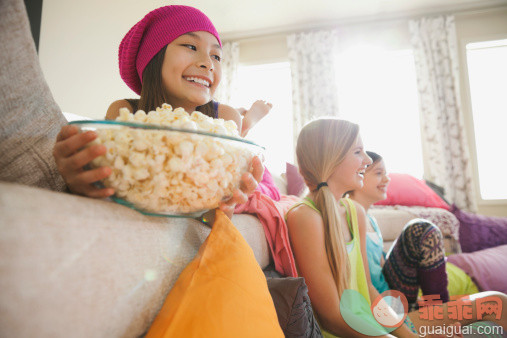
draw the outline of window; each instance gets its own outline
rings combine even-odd
[[[500,40],[466,44],[466,50],[472,107],[473,123],[475,138],[477,164],[481,197],[485,200],[507,199],[507,176],[501,173],[507,168],[507,156],[505,156],[507,144],[507,49],[507,40]]]
[[[423,177],[423,167],[419,117],[418,96],[414,60],[412,51],[408,49],[389,51],[367,47],[347,49],[337,56],[336,68],[340,117],[359,124],[365,148],[377,152],[384,157],[389,171],[407,173],[419,178]],[[247,138],[266,147],[266,160],[269,170],[277,174],[285,172],[285,162],[294,162],[293,125],[290,64],[286,62],[239,66],[237,86],[232,96],[231,106],[248,108],[256,99],[264,99],[273,103],[273,109],[260,123],[251,130]]]
[[[419,178],[423,177],[423,167],[419,117],[418,96],[415,67],[413,54],[410,49],[387,51],[379,48],[368,46],[361,46],[348,49],[337,56],[336,67],[340,118],[346,119],[359,124],[361,136],[366,149],[376,152],[385,159],[387,169],[391,172],[407,173]]]
[[[243,107],[248,109],[255,100],[262,99],[270,102],[274,105],[269,114],[250,130],[246,138],[266,147],[265,158],[267,167],[273,174],[280,174],[285,172],[285,162],[294,163],[293,126],[291,84],[291,77],[290,66],[288,62],[266,64],[242,66],[238,67],[238,76],[236,89],[232,96],[231,105],[236,108]]]

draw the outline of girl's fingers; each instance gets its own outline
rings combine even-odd
[[[75,181],[75,185],[81,185],[85,186],[101,180],[109,176],[112,172],[111,168],[107,167],[102,167],[91,170],[86,170],[76,175]],[[114,193],[114,189],[110,190]]]
[[[84,149],[76,153],[70,157],[65,160],[67,168],[73,170],[77,170],[82,168],[96,158],[105,154],[108,151],[104,145],[94,145]]]
[[[263,175],[264,171],[264,167],[259,157],[258,156],[254,156],[252,160],[252,166],[251,173],[256,181],[259,182],[261,182]]]
[[[233,193],[233,197],[232,197],[228,200],[221,203],[220,202],[219,209],[221,210],[230,218],[232,217],[236,204],[242,204],[247,202],[249,197],[239,190],[237,190]]]
[[[242,204],[247,202],[248,198],[246,194],[241,191],[241,190],[238,189],[234,191],[233,195],[229,200],[225,201],[220,204],[220,209],[224,210],[224,208],[230,207],[234,208],[236,204]]]
[[[72,136],[78,133],[78,131],[79,131],[77,127],[72,125],[65,125],[67,126],[63,126],[57,136],[56,142],[57,140],[57,142],[65,140],[71,136]]]
[[[94,186],[93,183],[101,180],[111,174],[111,169],[108,167],[102,167],[97,169],[82,171],[81,173],[75,174],[72,177],[67,183],[70,190],[74,193],[82,195],[89,197],[97,198],[101,198],[108,197],[114,194],[114,189],[110,188],[99,188]]]
[[[90,142],[94,140],[97,136],[96,132],[91,131],[87,131],[87,132],[75,134],[63,140],[56,142],[54,149],[54,157],[63,157],[65,158],[70,156]]]
[[[250,195],[256,188],[258,184],[257,180],[256,180],[252,174],[248,173],[244,173],[241,179],[240,184],[240,190],[247,195]]]
[[[234,206],[220,205],[220,210],[222,210],[229,219],[232,219],[232,217],[234,213]]]
[[[109,197],[114,194],[114,190],[110,188],[104,188],[100,189],[93,186],[89,186],[83,193],[85,196],[93,198],[105,198]]]

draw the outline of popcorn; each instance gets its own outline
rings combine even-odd
[[[94,167],[109,166],[112,170],[112,174],[102,182],[107,186],[114,188],[117,196],[148,212],[173,214],[190,213],[216,208],[222,199],[230,197],[238,186],[242,172],[248,171],[248,166],[254,154],[251,148],[245,144],[235,141],[192,133],[124,127],[119,128],[115,126],[111,128],[97,129],[98,138],[92,143],[105,145],[107,149],[106,155],[96,158],[92,163]],[[196,111],[189,114],[182,108],[173,109],[170,105],[165,104],[155,110],[147,113],[140,110],[133,115],[125,108],[120,109],[118,121],[140,123],[202,131],[230,136],[239,137],[238,128],[234,122],[221,119],[214,119]]]

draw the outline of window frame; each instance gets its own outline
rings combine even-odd
[[[507,39],[507,34],[503,33],[491,34],[480,35],[475,37],[463,38],[459,39],[459,47],[460,75],[462,78],[460,82],[461,86],[461,95],[462,111],[469,150],[472,174],[472,182],[474,189],[475,198],[479,207],[498,206],[507,206],[507,199],[483,199],[481,195],[480,187],[479,170],[478,157],[476,141],[475,128],[473,114],[471,94],[470,79],[468,69],[467,45],[471,43],[477,43],[481,42]]]

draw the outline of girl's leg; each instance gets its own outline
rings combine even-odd
[[[445,268],[445,253],[443,247],[443,241],[441,232],[436,226],[427,220],[419,219],[414,219],[405,226],[389,253],[383,268],[383,273],[390,288],[404,293],[411,308],[415,307],[420,286],[424,295],[430,295],[434,294],[439,295],[442,302],[446,302],[450,299],[447,289],[447,276]]]
[[[240,113],[245,117],[243,118],[241,136],[244,137],[252,127],[264,117],[268,114],[272,107],[272,104],[263,100],[256,100],[252,105],[249,110],[244,110]]]

